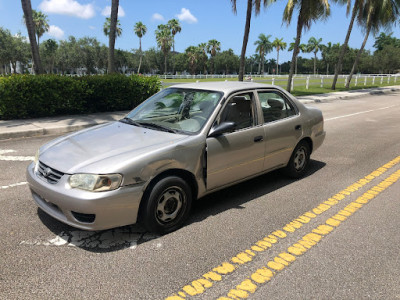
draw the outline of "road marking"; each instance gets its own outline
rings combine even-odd
[[[102,231],[83,231],[79,230],[71,231],[64,231],[52,238],[43,241],[39,240],[20,241],[20,245],[47,246],[57,246],[78,247],[92,250],[99,249],[97,250],[117,249],[125,249],[123,248],[135,249],[140,241],[147,241],[159,237],[147,233],[143,230],[133,230],[131,226],[127,226],[125,227]]]
[[[372,110],[364,111],[351,114],[335,117],[327,119],[325,119],[325,121],[329,121],[339,119],[353,116],[357,115],[362,114],[373,112],[381,110],[389,109],[390,108],[400,106],[398,105],[391,105],[393,106],[382,107],[384,108],[379,108]]]
[[[5,161],[32,161],[34,160],[34,156],[5,156],[4,154],[17,152],[15,150],[7,149],[0,149],[0,160]]]
[[[203,275],[198,279],[193,281],[171,296],[166,298],[166,300],[180,300],[184,299],[188,296],[194,296],[204,293],[206,289],[211,288],[214,283],[222,281],[224,275],[230,274],[246,263],[252,261],[258,252],[263,252],[271,248],[282,239],[285,239],[288,235],[293,233],[313,219],[327,211],[353,193],[357,191],[373,180],[379,177],[395,166],[400,163],[400,156],[399,156],[385,164],[368,175],[349,186],[322,203],[313,209],[301,215],[284,226],[281,230],[277,230],[266,236],[254,244],[248,249],[241,252],[227,262],[223,262],[222,264]],[[281,263],[279,258],[275,263]],[[335,223],[335,218],[330,222]],[[319,228],[322,230],[325,228]]]
[[[365,205],[378,196],[378,195],[400,179],[400,170],[398,170],[352,202],[343,209],[333,216],[327,219],[324,224],[320,225],[307,234],[303,236],[300,240],[288,247],[287,251],[275,256],[272,260],[268,261],[266,265],[257,270],[233,289],[228,292],[227,296],[219,297],[218,300],[229,300],[246,299],[252,294],[263,284],[269,281],[278,273],[289,266],[295,261],[297,256],[301,256],[321,241],[326,236],[332,232],[344,221]]]
[[[19,182],[21,183],[17,183],[6,186],[0,186],[0,189],[6,189],[18,186],[26,185],[28,183],[26,182]]]

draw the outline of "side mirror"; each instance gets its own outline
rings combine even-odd
[[[233,132],[236,126],[237,125],[233,122],[222,122],[222,123],[210,129],[209,137],[216,137],[225,133],[229,132]]]

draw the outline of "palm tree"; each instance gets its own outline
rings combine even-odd
[[[221,43],[218,41],[214,39],[208,41],[207,48],[208,53],[210,53],[211,59],[211,73],[214,74],[214,57],[216,56],[217,52],[221,50]]]
[[[106,19],[103,25],[103,31],[104,35],[108,36],[108,38],[110,34],[111,22],[111,18],[106,18]],[[120,37],[122,34],[122,30],[121,25],[119,20],[117,20],[117,25],[115,33],[116,37]]]
[[[259,75],[260,73],[263,74],[264,72],[264,65],[265,55],[270,52],[271,52],[273,48],[272,44],[269,40],[269,39],[271,36],[272,35],[264,36],[266,35],[262,33],[258,36],[258,40],[253,44],[257,46],[256,49],[256,51],[260,56]]]
[[[112,0],[111,11],[109,31],[109,41],[108,62],[108,73],[115,73],[114,52],[116,36],[120,36],[122,32],[122,29],[119,33],[117,30],[117,23],[119,27],[121,25],[119,24],[118,23],[118,14],[119,0]],[[104,31],[106,35],[107,35],[105,31]]]
[[[298,48],[298,52],[296,56],[295,67],[295,73],[297,76],[297,68],[298,58],[298,53],[299,55],[300,51],[302,52],[306,52],[307,48],[305,44],[300,44]],[[289,51],[293,51],[294,49],[296,38],[294,38],[294,42],[290,43],[290,47],[288,49]]]
[[[299,13],[297,23],[297,28],[296,39],[294,47],[287,86],[287,89],[290,93],[291,87],[291,83],[293,76],[295,65],[296,57],[298,54],[298,48],[300,44],[301,36],[303,29],[309,29],[313,21],[316,21],[322,18],[325,18],[330,15],[330,6],[327,0],[288,0],[288,3],[284,11],[283,20],[289,25],[292,19],[293,12],[295,8],[299,10]]]
[[[43,34],[49,30],[48,18],[47,15],[40,11],[32,10],[32,16],[35,27],[35,32],[37,36],[37,38],[38,48],[40,43],[39,40],[43,35]]]
[[[167,57],[169,52],[170,52],[172,44],[172,35],[169,27],[170,26],[161,24],[162,25],[158,25],[158,29],[155,32],[157,43],[164,55],[164,74],[168,73],[167,72]]]
[[[191,74],[194,75],[196,70],[197,64],[202,53],[202,50],[198,47],[193,46],[189,46],[185,51],[186,56],[187,54],[188,59],[189,67],[191,71]]]
[[[347,48],[349,39],[351,34],[355,19],[357,15],[361,10],[364,4],[365,0],[355,0],[354,3],[352,10],[352,14],[350,22],[344,43],[341,48],[338,61],[335,67],[335,73],[331,88],[333,90],[335,90],[338,77],[338,76],[341,71],[343,61]],[[350,8],[351,0],[342,0],[338,2],[347,2],[347,14],[349,14]]]
[[[320,43],[322,42],[322,38],[321,38],[317,40],[315,37],[311,37],[308,42],[307,47],[307,52],[313,52],[314,54],[314,75],[316,75],[316,67],[317,55],[318,51],[324,46]]]
[[[138,36],[139,40],[139,47],[140,57],[138,69],[137,73],[140,73],[140,69],[142,61],[142,56],[143,56],[142,52],[141,39],[146,33],[147,31],[147,27],[140,21],[136,23],[134,27],[134,33]]]
[[[244,74],[245,70],[245,57],[248,40],[250,29],[250,25],[252,13],[252,8],[254,4],[254,6],[256,15],[258,15],[260,11],[261,1],[262,0],[248,0],[247,3],[247,9],[245,27],[242,46],[241,54],[240,58],[239,75],[239,81],[243,81]],[[231,0],[232,4],[232,8],[235,14],[236,14],[236,0]],[[263,0],[264,6],[267,6],[271,1],[269,0]]]
[[[363,8],[362,13],[358,15],[358,22],[366,31],[365,37],[362,45],[358,52],[350,74],[345,88],[349,88],[352,77],[357,67],[359,59],[364,49],[369,36],[370,32],[377,33],[381,27],[389,27],[397,21],[400,15],[400,0],[386,0],[382,1],[374,0],[367,0]]]
[[[201,63],[204,67],[203,72],[203,74],[206,74],[207,72],[206,65],[207,65],[206,63],[208,59],[207,54],[207,43],[201,43],[198,45],[198,49],[199,47],[201,53],[199,59]]]
[[[35,30],[35,26],[33,20],[31,2],[30,0],[21,0],[21,3],[24,14],[25,24],[26,24],[29,37],[32,55],[33,62],[33,66],[35,74],[39,74],[43,73],[42,68],[38,45],[36,41]]]
[[[172,19],[168,21],[168,25],[171,31],[172,35],[172,42],[173,52],[175,52],[175,45],[174,38],[176,34],[181,32],[181,27],[179,21],[176,19]]]
[[[279,73],[279,51],[281,50],[285,50],[287,46],[287,43],[285,42],[283,42],[283,38],[280,39],[276,38],[272,43],[272,45],[275,49],[276,47],[277,53],[276,70],[276,75],[280,74]]]

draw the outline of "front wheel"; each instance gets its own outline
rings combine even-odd
[[[284,170],[284,171],[289,177],[294,178],[296,179],[301,177],[305,174],[310,158],[310,147],[308,143],[304,141],[303,141],[298,144],[293,152],[288,164]]]
[[[169,176],[160,180],[151,187],[145,198],[141,212],[142,216],[141,215],[142,222],[146,229],[152,232],[163,234],[171,232],[179,228],[187,218],[190,212],[192,200],[192,193],[190,187],[182,178],[174,176]]]

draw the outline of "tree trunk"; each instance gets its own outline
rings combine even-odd
[[[264,55],[265,55],[264,52],[261,58],[261,73],[263,76],[264,72],[264,66],[265,68],[264,63],[265,65],[264,60],[265,60]]]
[[[277,62],[276,66],[277,68],[276,73],[278,76],[279,72],[279,47],[277,50]]]
[[[317,56],[316,52],[314,52],[314,77],[316,74],[316,64]]]
[[[299,13],[297,25],[297,31],[295,44],[294,46],[292,59],[290,69],[287,86],[287,91],[290,92],[291,90],[291,83],[293,76],[296,60],[299,50],[298,50],[300,42],[302,30],[303,29],[302,12],[302,8],[301,8]]]
[[[116,29],[118,16],[118,12],[119,0],[112,0],[112,5],[111,10],[109,40],[108,63],[108,74],[115,73],[115,69],[114,54],[116,35]]]
[[[356,69],[360,58],[363,50],[364,50],[365,46],[369,36],[371,28],[371,26],[369,26],[366,34],[361,48],[358,52],[354,63],[350,74],[346,85],[347,90],[350,86],[351,80],[354,73]]]
[[[40,57],[38,45],[36,41],[35,28],[33,21],[32,12],[31,1],[29,0],[21,0],[22,7],[24,14],[25,18],[25,22],[26,24],[29,37],[32,55],[33,63],[34,70],[35,74],[39,74],[43,73]]]
[[[164,58],[164,73],[166,76],[167,72],[167,56],[165,53]]]
[[[352,30],[357,13],[357,7],[359,2],[360,1],[356,0],[354,4],[352,14],[351,21],[349,25],[347,33],[344,44],[342,45],[338,62],[336,65],[335,69],[335,73],[333,81],[331,88],[333,90],[335,90],[338,77],[340,70],[341,72],[341,67],[343,62],[344,56],[346,52],[348,43]]]
[[[252,8],[253,0],[248,0],[247,3],[247,10],[245,28],[241,53],[240,61],[239,74],[239,81],[243,81],[244,74],[245,70],[245,57],[248,40],[250,29],[250,24],[252,12]]]
[[[138,70],[137,72],[139,75],[141,66],[142,60],[142,51],[141,42],[141,38],[139,38],[139,43],[140,47],[139,48],[140,56]]]

